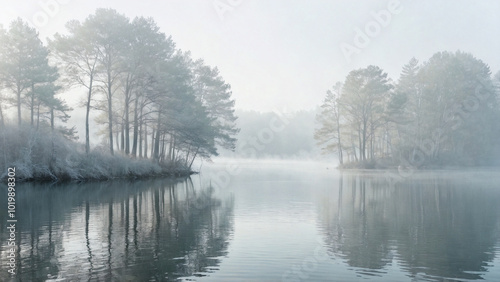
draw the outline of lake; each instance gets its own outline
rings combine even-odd
[[[458,171],[420,171],[401,178],[397,172],[388,173],[380,171],[340,172],[324,163],[272,161],[222,161],[212,164],[204,163],[200,174],[187,179],[159,179],[132,181],[113,181],[78,184],[18,184],[16,199],[17,280],[22,281],[359,281],[463,281],[477,280],[500,281],[500,171],[493,169]],[[0,220],[0,236],[2,248],[2,263],[7,261],[8,240],[6,186],[2,184]],[[8,265],[1,263],[0,281],[9,281]]]

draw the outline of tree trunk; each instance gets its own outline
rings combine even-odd
[[[137,153],[137,149],[139,133],[138,111],[138,99],[136,96],[134,107],[134,118],[133,139],[132,152],[133,157],[136,157]]]
[[[108,102],[108,123],[109,137],[109,141],[110,151],[111,155],[114,155],[113,142],[113,128],[112,109],[112,104],[111,97],[109,97]],[[111,95],[110,93],[109,95]]]
[[[16,92],[17,98],[17,107],[18,121],[18,125],[20,126],[22,122],[21,119],[21,89],[19,85],[17,87],[17,94]]]
[[[130,147],[129,128],[129,101],[127,100],[125,104],[125,117],[124,126],[125,144],[125,153],[127,156],[130,152]]]
[[[185,161],[185,165],[187,168],[189,156],[191,151],[191,146],[189,146],[186,154]]]
[[[371,145],[370,151],[371,149],[370,158],[373,159],[375,155],[376,146],[375,148],[375,145],[376,140],[375,137],[375,130],[373,124],[371,126],[371,138],[370,143],[371,141],[370,147]]]
[[[120,129],[121,133],[120,146],[121,151],[125,151],[125,145],[124,147],[125,139],[125,135],[124,128],[125,126],[122,119],[121,130]]]
[[[199,151],[199,146],[196,150],[194,155],[189,165],[189,169],[191,169],[193,163]]]
[[[116,140],[115,138],[116,144],[116,149],[119,150],[120,150],[120,141],[119,143],[120,137],[120,133],[118,130],[116,133]]]
[[[35,126],[34,125],[34,102],[35,90],[34,83],[32,83],[31,86],[31,98],[30,110],[31,118],[30,116],[31,123],[31,127]]]
[[[139,157],[142,157],[147,158],[148,143],[147,136],[147,128],[145,123],[144,125],[144,129],[142,129],[142,122],[141,124],[141,128],[140,132],[141,136],[141,140],[139,143]],[[144,154],[142,148],[142,144],[143,140],[142,139],[142,134],[144,134]]]
[[[339,157],[339,162],[341,166],[343,163],[343,153],[341,147],[339,147],[339,155],[338,153]]]
[[[37,122],[36,126],[37,130],[39,129],[40,113],[40,101],[37,105]],[[51,109],[51,115],[53,115],[53,109]]]
[[[158,114],[157,126],[156,133],[156,138],[154,144],[154,157],[155,161],[159,162],[159,153],[160,139],[161,133],[160,135],[160,130],[161,122],[160,124],[161,112],[161,108]]]
[[[337,129],[338,143],[339,161],[340,165],[344,164],[343,163],[343,157],[342,144],[341,140],[340,123],[340,114],[337,112],[336,120],[337,124]]]
[[[108,101],[108,122],[109,138],[110,154],[114,156],[113,141],[113,121],[112,100],[112,86],[111,69],[110,71],[111,65],[108,66],[107,75],[107,85],[108,91],[107,95]],[[110,63],[111,62],[111,58],[110,57],[109,62]]]
[[[355,161],[358,162],[358,156],[356,152],[356,149],[353,141],[352,146],[353,152]]]
[[[361,129],[359,129],[358,134],[358,140],[359,156],[359,160],[361,161],[363,160],[362,155],[362,133]]]
[[[363,161],[367,160],[366,159],[366,147],[367,131],[366,120],[363,124],[362,135],[362,147],[361,156]]]
[[[128,72],[125,84],[125,101],[124,105],[125,121],[125,143],[124,150],[126,155],[130,155],[130,131],[129,116],[130,106],[132,91],[132,74]]]
[[[136,156],[138,150],[138,154],[139,158],[142,158],[142,149],[143,135],[142,122],[139,123],[138,138],[137,146],[138,148],[136,150]]]
[[[85,139],[86,143],[85,144],[85,148],[86,154],[89,154],[90,150],[90,146],[89,127],[89,122],[90,108],[92,91],[93,81],[93,77],[91,74],[90,79],[89,88],[87,100],[86,109],[86,113],[85,128],[86,132]]]
[[[165,147],[166,149],[165,140],[165,135],[162,139],[161,144],[162,142],[161,147],[160,160],[163,162],[165,159],[164,160],[165,156]]]
[[[168,160],[171,161],[172,159],[172,155],[173,139],[173,135],[171,134],[170,136],[169,145]]]
[[[155,159],[154,158],[154,148],[155,132],[156,131],[153,127],[153,130],[151,140],[151,150],[150,154],[151,158]]]
[[[176,146],[175,142],[175,138],[176,137],[172,136],[173,141],[172,144],[172,162],[174,162],[176,157],[175,150],[175,144]]]
[[[157,162],[159,162],[159,157],[160,151],[159,153],[160,141],[160,133],[157,129],[156,134],[156,136],[154,140],[154,154],[153,152],[154,160]]]

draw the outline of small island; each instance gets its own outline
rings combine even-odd
[[[382,69],[376,66],[371,66],[351,71],[343,82],[338,82],[328,91],[317,117],[320,126],[315,132],[315,138],[325,153],[337,153],[340,169],[428,169],[500,165],[498,158],[500,151],[497,138],[499,130],[500,110],[497,92],[500,80],[500,72],[493,78],[487,64],[467,52],[436,52],[428,61],[421,64],[414,57],[404,66],[397,82],[392,81]]]

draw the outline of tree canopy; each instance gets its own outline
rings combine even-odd
[[[224,81],[217,68],[206,65],[203,60],[192,60],[190,53],[177,49],[171,37],[163,33],[152,18],[137,17],[132,20],[112,9],[98,9],[81,22],[75,20],[68,22],[64,33],[54,35],[45,46],[39,38],[36,30],[20,19],[13,22],[8,30],[0,29],[1,44],[0,49],[0,82],[2,99],[7,100],[17,109],[19,125],[25,118],[21,111],[28,108],[32,127],[47,113],[53,127],[55,117],[67,121],[70,108],[55,94],[64,94],[71,90],[84,92],[86,115],[85,152],[90,153],[89,120],[92,112],[99,113],[95,120],[102,125],[103,142],[112,155],[117,150],[132,157],[149,157],[159,163],[182,163],[190,167],[196,157],[208,158],[219,153],[217,148],[234,149],[238,130],[235,124],[234,104],[230,85]],[[0,118],[3,125],[5,118],[0,106]]]
[[[319,144],[328,152],[337,152],[341,161],[343,153],[351,163],[360,161],[367,167],[385,164],[398,165],[417,167],[439,165],[481,165],[492,164],[499,147],[500,127],[496,121],[500,118],[500,111],[498,103],[499,93],[488,65],[467,52],[437,52],[426,62],[420,65],[417,59],[413,58],[404,66],[398,82],[392,82],[380,68],[374,66],[352,71],[348,74],[342,87],[336,86],[333,92],[329,90],[322,106],[323,110],[317,118],[321,126],[316,132],[315,136]]]

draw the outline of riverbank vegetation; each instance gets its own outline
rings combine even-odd
[[[235,125],[234,103],[230,87],[220,75],[217,68],[206,65],[204,61],[192,59],[190,53],[177,49],[171,37],[165,35],[151,18],[138,17],[132,20],[111,9],[98,9],[94,14],[87,17],[83,22],[71,21],[67,23],[65,32],[56,34],[45,44],[41,41],[36,30],[20,19],[13,21],[7,30],[0,27],[0,152],[2,160],[1,175],[8,166],[16,165],[20,173],[16,175],[26,179],[65,178],[76,179],[120,177],[130,175],[135,177],[156,174],[175,174],[188,172],[196,158],[208,158],[218,154],[218,148],[234,149],[238,130]],[[65,102],[65,96],[79,92],[84,93],[82,107],[86,113],[84,146],[76,142],[76,129],[63,126],[72,110]],[[92,149],[90,144],[89,119],[93,111],[99,114],[95,121],[101,125],[102,145]],[[16,118],[11,121],[7,118],[7,111],[16,112]]]
[[[336,83],[332,89],[328,91],[317,118],[319,126],[315,133],[315,139],[325,153],[337,153],[341,168],[382,168],[393,167],[432,168],[448,166],[474,166],[497,165],[500,154],[500,124],[499,90],[500,72],[493,78],[489,66],[469,53],[453,52],[438,52],[423,64],[414,58],[405,65],[397,82],[392,81],[384,71],[375,65],[351,71],[343,82]]]
[[[9,125],[0,129],[0,144],[2,174],[0,178],[6,177],[8,167],[16,167],[16,180],[21,181],[28,181],[32,180],[43,181],[72,180],[82,181],[87,180],[104,180],[118,178],[139,178],[157,176],[186,176],[191,174],[190,168],[181,163],[168,166],[164,163],[159,163],[144,159],[132,159],[122,154],[111,155],[106,147],[99,146],[92,149],[89,153],[85,153],[83,145],[69,140],[60,131],[53,131],[47,126],[42,126],[37,129],[27,125],[17,126]]]

